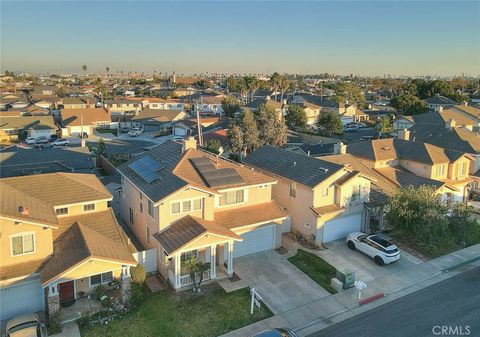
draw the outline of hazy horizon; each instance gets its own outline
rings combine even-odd
[[[103,72],[107,65],[112,72],[121,71],[184,73],[271,73],[275,71],[289,73],[322,73],[407,76],[431,75],[448,76],[464,74],[476,76],[480,74],[480,46],[477,41],[480,34],[480,2],[378,2],[143,2],[43,2],[1,1],[1,70],[22,71],[41,73],[82,73],[81,66],[86,63],[89,73]]]

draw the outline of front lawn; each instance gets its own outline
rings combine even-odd
[[[331,294],[338,293],[334,288],[330,286],[331,279],[336,277],[336,269],[331,265],[316,255],[305,251],[298,248],[297,254],[287,259],[312,279]]]
[[[255,322],[272,316],[271,312],[263,303],[260,311],[256,308],[253,315],[250,315],[250,293],[248,288],[241,289],[227,294],[219,285],[212,284],[203,287],[204,293],[194,295],[190,290],[177,294],[170,289],[153,294],[147,294],[142,304],[124,317],[104,325],[81,328],[81,337],[117,337],[124,336],[147,337],[159,336],[166,337],[202,337],[217,336]]]

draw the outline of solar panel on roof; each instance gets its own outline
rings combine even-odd
[[[161,176],[156,172],[164,167],[161,163],[160,163],[147,156],[140,158],[127,166],[131,169],[143,179],[147,182],[151,183],[156,180],[160,179]]]
[[[244,182],[243,178],[237,173],[235,169],[231,168],[227,168],[217,169],[209,159],[205,157],[201,157],[197,158],[192,158],[190,159],[194,166],[198,171],[205,181],[209,187],[214,187],[245,183]]]

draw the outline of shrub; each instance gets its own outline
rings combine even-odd
[[[48,335],[53,335],[62,332],[61,317],[60,312],[57,312],[57,313],[49,315],[48,321],[47,324],[47,329]]]
[[[144,300],[144,295],[143,291],[142,286],[141,284],[133,283],[131,285],[131,292],[130,305],[133,309],[134,308],[141,304]]]
[[[143,284],[145,280],[146,276],[145,270],[144,269],[142,265],[138,264],[137,265],[136,267],[131,267],[130,270],[130,274],[132,278],[133,283],[139,284]]]
[[[100,300],[101,297],[105,295],[107,290],[106,286],[102,285],[99,285],[95,287],[94,294],[93,294],[95,299]]]

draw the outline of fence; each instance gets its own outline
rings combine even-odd
[[[102,155],[99,155],[99,164],[104,171],[109,175],[117,175],[119,174],[115,166],[107,159]]]
[[[157,250],[155,249],[151,249],[149,250],[141,251],[134,253],[133,252],[133,256],[138,263],[142,265],[147,273],[156,272],[157,270]]]

